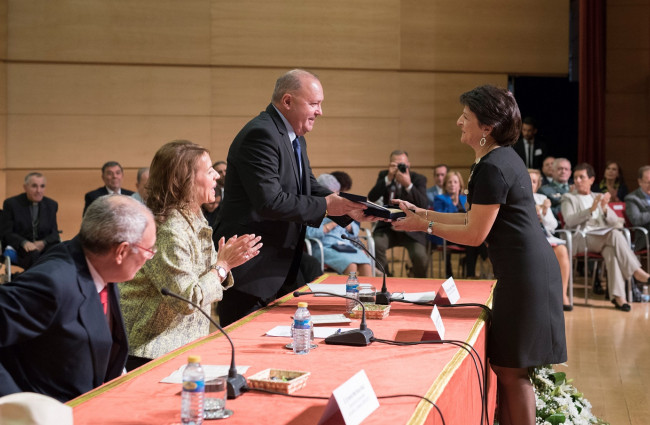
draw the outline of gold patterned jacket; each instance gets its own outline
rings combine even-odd
[[[161,294],[161,288],[165,288],[195,302],[209,313],[212,303],[222,299],[224,289],[231,287],[234,283],[231,273],[221,285],[217,274],[210,271],[210,266],[216,263],[217,256],[212,239],[212,230],[203,215],[197,216],[191,212],[174,210],[157,230],[156,255],[144,264],[131,281],[120,284],[120,302],[129,342],[129,354],[140,357],[154,359],[197,339],[209,334],[209,320],[193,307],[184,302]]]

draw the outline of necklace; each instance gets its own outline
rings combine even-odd
[[[475,170],[477,165],[478,165],[482,158],[492,151],[500,147],[495,143],[488,146],[486,153],[476,158],[475,162],[474,163],[471,168],[470,173],[467,184],[467,188],[463,191],[464,194],[468,196],[469,192],[468,188],[472,178],[474,170]]]

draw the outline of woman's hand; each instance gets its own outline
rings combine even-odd
[[[428,221],[414,213],[410,210],[416,208],[414,205],[408,202],[399,200],[398,202],[401,210],[405,212],[406,216],[397,220],[392,222],[392,226],[394,230],[401,231],[425,231],[428,226]]]
[[[420,212],[424,211],[424,209],[418,207],[411,203],[410,202],[398,199],[393,199],[391,202],[394,204],[400,204],[398,205],[401,209],[403,204],[404,205],[405,205],[407,209],[408,209],[415,212],[416,214]]]
[[[236,235],[232,237],[226,242],[223,236],[218,243],[218,258],[216,264],[222,266],[228,273],[233,268],[245,263],[252,258],[258,255],[260,249],[263,245],[260,241],[262,237],[252,234],[247,234],[239,237]]]

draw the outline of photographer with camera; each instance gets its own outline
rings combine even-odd
[[[427,180],[425,176],[411,171],[407,152],[402,150],[396,150],[391,153],[390,158],[389,168],[380,172],[376,183],[367,196],[369,201],[390,205],[393,199],[407,200],[420,208],[427,208],[428,200],[426,193],[426,186]],[[414,277],[422,278],[426,277],[428,261],[426,246],[426,234],[419,232],[402,232],[393,230],[389,223],[379,221],[372,235],[375,241],[375,249],[377,260],[387,267],[386,250],[395,246],[402,246],[406,248],[413,265],[412,272]]]

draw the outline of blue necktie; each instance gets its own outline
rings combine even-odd
[[[292,143],[295,155],[296,161],[298,165],[299,171],[299,183],[300,181],[299,188],[301,191],[302,187],[302,176],[303,174],[301,156],[301,149],[298,137],[296,137],[293,141]]]

